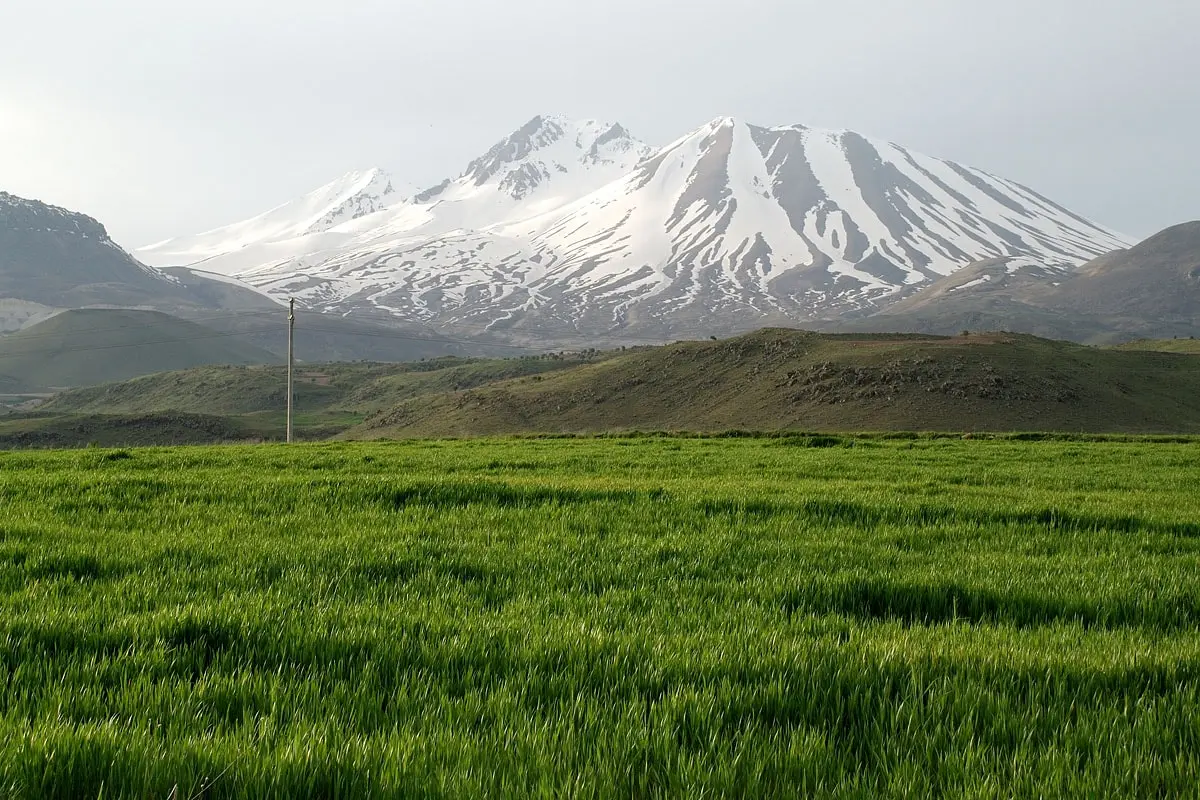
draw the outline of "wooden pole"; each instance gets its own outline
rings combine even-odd
[[[294,298],[290,298],[289,303],[289,312],[287,386],[287,406],[286,443],[293,443],[293,405],[294,387],[293,380],[294,358],[294,325],[295,321],[294,306]]]

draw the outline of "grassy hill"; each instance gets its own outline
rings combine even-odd
[[[461,436],[530,432],[595,432],[639,429],[702,430],[954,430],[973,431],[1200,432],[1200,358],[1180,354],[1103,350],[1022,335],[992,334],[951,337],[904,335],[825,335],[771,328],[727,341],[681,343],[629,353],[555,374],[524,378],[476,389],[415,398],[370,418],[349,433],[354,437]]]
[[[54,387],[81,386],[124,380],[154,372],[183,369],[205,364],[247,364],[277,361],[277,357],[234,336],[226,336],[197,324],[158,312],[109,309],[87,309],[64,312],[24,330],[0,337],[0,391],[10,392],[40,390]]]
[[[770,328],[730,340],[693,342],[604,353],[502,360],[447,358],[404,364],[354,363],[304,366],[298,371],[296,401],[300,437],[388,438],[536,433],[587,433],[634,430],[1019,431],[1200,433],[1200,356],[1149,350],[1101,349],[1013,334],[984,334],[950,337],[898,334],[822,334]],[[52,426],[54,418],[190,414],[221,415],[245,438],[279,439],[284,426],[285,372],[280,366],[200,367],[62,393],[39,409],[40,425]]]
[[[301,365],[296,371],[295,408],[303,412],[327,411],[366,414],[382,411],[411,398],[470,389],[500,381],[572,368],[590,361],[584,355],[559,358],[476,359],[450,357],[402,364],[356,363]],[[276,366],[214,366],[150,375],[129,381],[78,389],[59,394],[39,409],[44,412],[93,414],[114,413],[130,414],[168,412],[203,413],[232,415],[276,411],[286,406],[286,368]]]
[[[81,446],[94,442],[116,445],[158,443],[205,443],[236,440],[282,440],[285,431],[286,369],[278,366],[211,366],[160,373],[125,381],[59,393],[33,414],[15,415],[0,422],[0,447]],[[541,375],[582,365],[604,356],[582,355],[496,359],[445,358],[400,364],[350,363],[299,366],[295,379],[296,437],[309,440],[329,438],[409,399],[470,389],[523,376]],[[181,426],[179,419],[204,418],[205,425]],[[162,427],[162,439],[154,440],[154,426]]]

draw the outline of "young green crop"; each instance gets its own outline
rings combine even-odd
[[[1108,796],[1192,796],[1200,785],[1200,450],[1196,443],[846,440],[831,438],[509,440],[0,454],[0,797],[208,797]]]

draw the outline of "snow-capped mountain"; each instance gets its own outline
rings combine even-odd
[[[137,251],[150,264],[196,264],[205,271],[237,276],[319,265],[344,254],[367,249],[377,253],[398,240],[430,240],[461,230],[477,230],[559,208],[625,175],[655,149],[633,138],[621,125],[588,120],[574,121],[558,116],[539,116],[491,148],[485,155],[471,162],[462,174],[413,196],[359,190],[364,175],[384,176],[380,170],[353,174],[256,218],[207,233],[169,240]],[[359,214],[339,225],[322,224],[332,216],[327,209],[346,207],[349,198],[367,198],[362,207],[376,212]]]
[[[528,236],[538,249],[558,258],[548,264],[548,273],[579,278],[593,295],[655,296],[659,303],[732,304],[802,313],[839,303],[857,304],[945,275],[980,258],[1019,254],[1055,264],[1073,264],[1123,245],[1121,238],[1081,219],[1018,184],[852,133],[812,130],[800,126],[766,129],[724,118],[714,122],[667,147],[623,179],[569,207],[529,225],[509,226],[504,233]]]
[[[313,307],[341,313],[380,311],[433,323],[522,330],[551,338],[557,330],[601,333],[638,331],[661,336],[742,330],[773,322],[808,321],[872,309],[980,259],[1022,257],[1056,268],[1069,268],[1128,244],[1121,236],[1087,221],[1018,183],[846,131],[823,131],[800,126],[764,128],[721,117],[656,152],[616,125],[540,116],[474,161],[460,177],[355,220],[209,256],[202,269],[234,275],[276,296],[294,295]],[[187,240],[176,240],[175,252],[202,250]]]
[[[257,245],[302,237],[326,231],[345,223],[376,212],[401,199],[406,188],[380,169],[351,172],[295,200],[283,204],[251,219],[195,235],[167,240],[139,249],[136,254],[145,263],[160,267],[189,265]]]

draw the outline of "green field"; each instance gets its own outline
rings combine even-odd
[[[1200,793],[1200,442],[787,438],[629,438],[500,440],[0,453],[0,797],[973,797],[1176,797]]]

